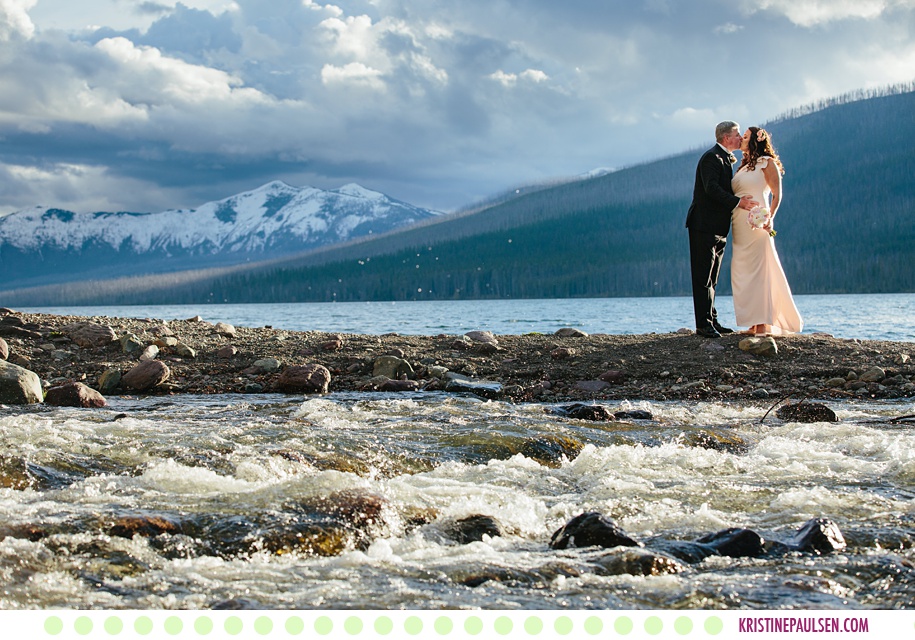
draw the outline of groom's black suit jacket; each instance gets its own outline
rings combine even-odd
[[[727,236],[730,228],[731,213],[741,200],[734,195],[731,183],[733,173],[729,155],[720,145],[716,145],[704,153],[697,166],[693,197],[686,219],[686,227],[695,232],[708,233],[720,236]]]

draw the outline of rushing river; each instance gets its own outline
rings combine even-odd
[[[269,395],[113,398],[104,410],[10,407],[0,408],[0,609],[203,609],[214,608],[307,609],[886,609],[910,607],[915,595],[915,488],[915,434],[912,422],[891,419],[915,413],[913,402],[832,404],[840,423],[788,424],[766,413],[768,404],[652,403],[612,406],[616,410],[646,410],[653,418],[606,424],[561,418],[549,405],[505,403],[458,395],[360,393],[313,397]],[[848,544],[844,551],[823,556],[795,553],[758,559],[715,556],[662,576],[616,574],[606,568],[607,549],[549,549],[550,534],[582,511],[600,511],[641,542],[661,538],[689,540],[730,527],[748,527],[768,538],[786,538],[811,517],[828,517],[838,524]],[[460,544],[450,532],[449,524],[474,515],[492,516],[503,533]],[[581,444],[578,456],[543,460],[525,447],[550,440]],[[125,536],[117,524],[142,518],[172,526]]]

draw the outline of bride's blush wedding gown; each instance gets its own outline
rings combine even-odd
[[[797,333],[803,329],[803,322],[793,300],[792,294],[775,248],[774,240],[765,229],[753,229],[748,222],[748,212],[738,207],[732,211],[732,236],[731,285],[737,326],[753,327],[760,324],[771,325],[773,334]],[[769,206],[771,191],[766,183],[763,171],[770,158],[764,156],[758,159],[755,169],[740,168],[732,180],[733,193],[738,197],[749,195],[763,206]]]

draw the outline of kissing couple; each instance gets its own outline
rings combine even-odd
[[[702,155],[697,166],[693,196],[686,221],[689,237],[691,277],[696,333],[707,338],[716,338],[734,331],[720,324],[715,306],[715,292],[729,231],[734,231],[731,261],[731,285],[737,326],[749,327],[744,333],[760,336],[781,335],[802,331],[803,322],[795,304],[774,244],[774,218],[783,200],[782,177],[784,170],[769,133],[763,128],[749,127],[742,135],[737,122],[725,121],[717,125],[715,133],[717,143]],[[732,167],[737,162],[735,150],[741,150],[741,162],[735,174]]]

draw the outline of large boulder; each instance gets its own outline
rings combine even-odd
[[[106,406],[106,399],[97,391],[80,382],[71,382],[58,386],[54,387],[48,390],[44,401],[49,405],[60,406],[91,408],[100,408]]]
[[[324,366],[316,364],[286,366],[275,385],[280,392],[291,393],[323,394],[328,392],[331,376],[330,371]]]
[[[62,332],[68,336],[73,342],[82,347],[101,347],[106,346],[118,340],[118,336],[110,326],[97,324],[88,322],[78,322],[66,326],[62,328]]]
[[[0,404],[28,404],[41,403],[43,399],[43,392],[40,378],[36,373],[0,359]]]
[[[138,391],[145,391],[151,389],[167,380],[170,375],[170,370],[166,364],[157,360],[149,360],[140,363],[121,377],[121,383],[124,387]]]
[[[0,337],[0,360],[7,360],[9,356],[9,349],[8,345],[4,339]]]

